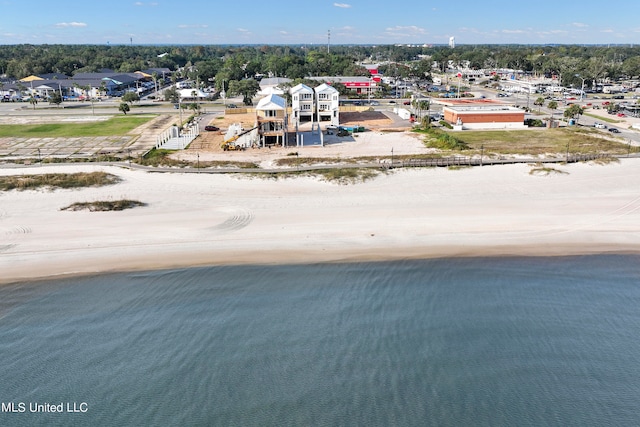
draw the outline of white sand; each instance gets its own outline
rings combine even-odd
[[[235,263],[278,263],[394,259],[422,257],[493,255],[563,255],[608,252],[640,252],[640,160],[631,159],[605,166],[582,164],[555,167],[569,173],[546,176],[532,176],[528,165],[496,166],[458,170],[436,169],[399,170],[366,183],[346,186],[322,182],[314,178],[271,180],[224,175],[147,173],[118,168],[87,165],[58,167],[46,166],[23,169],[0,169],[0,175],[104,170],[121,176],[124,182],[110,187],[75,190],[0,192],[0,281],[7,282],[58,275]],[[128,198],[146,202],[148,206],[117,212],[60,211],[71,203]]]

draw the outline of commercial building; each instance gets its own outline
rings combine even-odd
[[[451,105],[443,107],[443,112],[444,120],[451,124],[457,129],[470,129],[474,130],[487,129],[522,129],[526,128],[524,121],[525,112],[521,109],[505,105],[495,104],[489,104],[487,105]]]

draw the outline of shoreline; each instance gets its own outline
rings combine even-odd
[[[103,170],[119,176],[124,181],[108,187],[47,191],[0,192],[0,256],[1,284],[110,273],[227,265],[256,265],[394,261],[435,258],[532,256],[536,257],[611,254],[640,254],[640,198],[638,162],[634,158],[605,166],[585,163],[557,166],[563,173],[546,176],[529,175],[530,165],[514,165],[456,170],[436,169],[398,170],[361,184],[337,185],[306,177],[271,180],[220,175],[156,174],[101,165],[79,165],[30,169],[0,169],[0,175]],[[60,211],[62,207],[77,202],[125,198],[142,201],[149,206],[116,212]]]
[[[0,277],[0,286],[11,285],[18,285],[27,283],[118,274],[128,274],[150,272],[159,272],[197,268],[302,265],[361,263],[378,263],[448,259],[517,258],[551,258],[605,256],[640,256],[640,248],[634,246],[627,248],[600,248],[596,250],[588,250],[566,247],[551,253],[525,247],[504,249],[499,249],[491,247],[483,248],[477,248],[473,251],[460,251],[456,248],[450,248],[439,252],[422,253],[418,251],[396,256],[390,256],[383,254],[381,250],[367,254],[346,255],[342,257],[334,255],[325,257],[318,253],[308,254],[308,258],[301,257],[283,262],[275,260],[244,261],[230,260],[220,260],[213,262],[193,260],[168,264],[145,260],[117,266],[102,264],[102,268],[96,270],[79,268],[73,271],[56,271],[55,267],[45,266],[46,275],[30,274],[12,276],[11,270],[8,276]]]

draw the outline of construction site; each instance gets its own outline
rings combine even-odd
[[[354,133],[361,132],[378,132],[391,131],[396,132],[410,129],[411,124],[406,121],[396,119],[390,114],[378,111],[364,111],[340,112],[340,128],[312,122],[304,123],[297,128],[292,128],[286,117],[282,118],[266,118],[257,116],[255,112],[234,112],[230,114],[228,109],[227,114],[215,117],[207,123],[201,123],[201,129],[207,125],[214,126],[220,130],[214,131],[203,131],[190,145],[186,151],[194,150],[212,152],[237,151],[264,148],[271,149],[286,148],[319,147],[349,142],[354,140]]]

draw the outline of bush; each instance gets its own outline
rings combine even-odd
[[[468,144],[462,140],[450,134],[434,128],[428,128],[419,132],[424,133],[430,136],[430,140],[425,144],[430,148],[434,148],[442,150],[451,150],[460,151],[469,149]]]
[[[529,118],[531,119],[526,119],[524,123],[526,126],[533,127],[544,127],[545,125],[543,121],[539,119],[533,119]]]
[[[441,120],[439,121],[440,125],[449,129],[453,129],[453,126],[449,123],[444,120]]]

